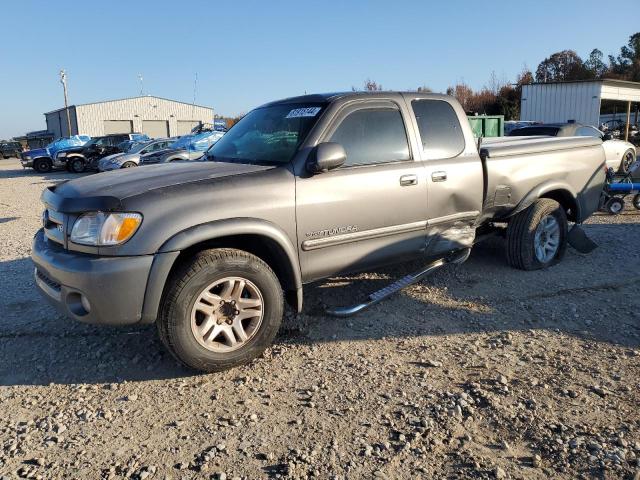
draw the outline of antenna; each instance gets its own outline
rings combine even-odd
[[[71,129],[71,124],[68,106],[67,78],[66,71],[62,68],[59,73],[60,77],[60,81],[63,86],[65,110],[67,121],[68,132],[69,138],[72,134]]]
[[[141,73],[138,74],[138,79],[140,83],[140,96],[144,96],[144,83],[143,74]]]

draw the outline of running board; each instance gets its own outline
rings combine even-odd
[[[369,307],[378,303],[386,298],[410,285],[414,284],[445,265],[453,263],[462,263],[467,260],[470,254],[470,247],[462,250],[454,252],[448,256],[441,258],[430,263],[423,269],[405,276],[385,287],[368,295],[368,299],[362,303],[350,306],[333,308],[326,311],[327,314],[338,317],[346,317],[354,315]]]

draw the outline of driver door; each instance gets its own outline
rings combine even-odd
[[[320,142],[336,142],[343,146],[347,154],[346,162],[338,168],[296,180],[296,212],[298,245],[303,281],[311,281],[344,272],[368,269],[392,261],[419,256],[424,249],[427,208],[426,174],[422,162],[414,160],[408,134],[409,123],[404,120],[400,107],[394,101],[382,101],[350,104],[338,113]]]

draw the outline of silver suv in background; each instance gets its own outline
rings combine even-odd
[[[167,138],[163,139],[158,139],[135,145],[128,151],[124,153],[118,153],[105,157],[98,162],[98,169],[100,172],[120,169],[121,168],[129,168],[139,166],[142,158],[146,155],[154,153],[169,148],[176,140],[176,138]]]

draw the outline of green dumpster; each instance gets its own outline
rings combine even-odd
[[[469,116],[468,119],[473,132],[476,138],[483,137],[499,137],[504,135],[504,116],[500,115],[498,116]]]

